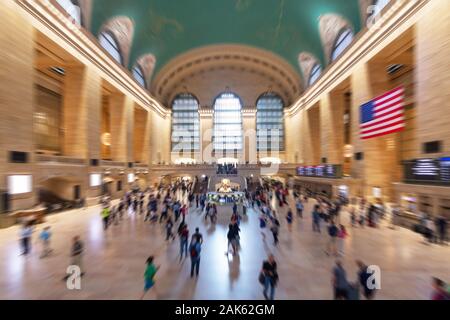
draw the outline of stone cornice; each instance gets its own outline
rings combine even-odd
[[[92,65],[99,71],[103,78],[111,83],[124,94],[131,96],[145,109],[154,111],[164,118],[170,114],[169,110],[153,97],[133,79],[129,71],[115,61],[100,47],[96,39],[88,32],[72,23],[70,19],[60,11],[53,5],[52,0],[14,0],[23,10],[32,17],[31,22],[35,28],[57,43],[78,60],[87,65]]]
[[[315,84],[310,87],[292,106],[285,111],[285,115],[291,117],[298,113],[301,110],[313,106],[320,98],[325,93],[329,92],[352,74],[355,67],[368,61],[401,34],[413,25],[417,20],[418,14],[422,8],[426,6],[431,0],[398,0],[387,10],[376,24],[372,28],[362,31],[354,41],[352,45],[345,51],[339,59],[324,70],[322,75]]]

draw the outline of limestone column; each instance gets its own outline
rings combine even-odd
[[[212,141],[213,137],[213,114],[211,108],[204,108],[199,110],[200,116],[200,135],[201,153],[201,158],[196,160],[199,162],[205,162],[209,163],[214,161],[212,160],[213,154],[213,145]]]
[[[435,141],[443,141],[443,147],[442,154],[448,154],[450,151],[450,132],[449,128],[450,100],[450,74],[448,71],[449,67],[450,47],[449,37],[450,23],[450,1],[446,0],[433,0],[428,3],[423,15],[416,24],[416,40],[415,53],[416,57],[415,90],[415,97],[417,112],[417,128],[418,144],[416,150],[417,157],[425,157],[422,153],[422,144],[426,142]]]
[[[304,154],[307,165],[317,165],[321,163],[321,158],[320,160],[321,152],[321,141],[320,126],[321,128],[320,119],[320,105],[316,105],[311,108],[305,111],[304,119],[303,121],[305,128],[305,141],[304,139],[306,149]]]
[[[240,162],[246,163],[247,162],[254,164],[258,162],[258,158],[264,157],[269,155],[262,153],[258,154],[257,147],[256,119],[256,109],[252,108],[245,108],[242,113],[243,129],[243,145],[242,156]]]
[[[6,177],[9,173],[33,174],[34,168],[33,123],[34,46],[34,29],[27,19],[23,16],[15,1],[3,1],[0,11],[0,88],[0,112],[1,116],[0,135],[0,189],[7,190]],[[12,210],[28,208],[35,204],[34,191],[32,193],[20,196],[20,198],[12,197]],[[28,164],[15,164],[9,163],[9,151],[18,151],[28,153]],[[35,178],[32,185],[36,185]]]
[[[120,93],[113,93],[110,97],[111,130],[111,153],[113,161],[125,162],[125,163],[133,161],[133,131],[134,105],[133,101],[129,98]]]
[[[392,185],[393,182],[397,182],[401,171],[398,148],[399,135],[398,133],[371,139],[363,140],[360,137],[360,106],[390,89],[387,78],[387,74],[384,63],[372,63],[359,66],[355,71],[351,77],[352,95],[352,140],[356,152],[364,152],[364,159],[361,161],[354,161],[352,172],[355,178],[362,178],[364,182],[365,195],[371,198],[373,188],[377,187],[381,188],[384,200],[389,201],[394,200],[394,191]]]
[[[71,66],[66,68],[66,73],[64,87],[63,117],[64,121],[64,144],[63,149],[65,155],[85,159],[100,159],[101,151],[101,109],[102,105],[101,96],[101,79],[97,72],[91,68],[86,66]]]
[[[344,109],[344,103],[343,96],[336,93],[328,93],[323,96],[320,102],[320,122],[321,158],[327,158],[327,163],[332,164],[343,164],[344,158],[343,159],[344,139],[344,125],[343,121]]]

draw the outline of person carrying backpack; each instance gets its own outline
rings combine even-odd
[[[197,277],[199,275],[200,259],[201,245],[197,237],[193,237],[193,238],[189,247],[189,249],[191,260],[191,279],[194,275],[194,269]]]

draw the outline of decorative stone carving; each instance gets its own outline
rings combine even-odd
[[[350,23],[340,15],[332,14],[327,14],[320,17],[319,23],[319,27],[321,39],[325,55],[327,61],[331,62],[332,51],[337,37],[340,35],[341,30],[348,28],[353,29]]]
[[[147,54],[142,56],[137,60],[137,64],[141,67],[144,73],[144,75],[148,88],[151,81],[151,80],[156,64],[156,57],[152,54]]]
[[[300,53],[298,58],[299,66],[302,72],[304,78],[304,82],[306,86],[308,84],[312,69],[316,64],[321,64],[315,56],[308,52],[303,52],[301,53]]]
[[[111,19],[103,25],[100,32],[108,32],[112,33],[115,37],[119,45],[122,56],[124,66],[128,66],[130,52],[134,33],[134,25],[133,21],[129,18],[124,16],[119,16]]]

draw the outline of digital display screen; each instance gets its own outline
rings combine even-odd
[[[32,176],[30,175],[11,175],[13,176],[8,176],[8,193],[11,195],[23,194],[32,192]]]
[[[433,159],[420,159],[415,162],[415,164],[412,169],[414,175],[416,179],[433,180],[437,180],[439,176],[439,172],[440,170],[437,162]]]
[[[422,182],[425,183],[444,184],[442,185],[450,184],[450,157],[444,157],[446,158],[434,159],[419,159],[407,162],[405,162],[404,166],[404,170],[405,182],[416,183]]]
[[[341,172],[341,166],[339,165],[319,165],[317,166],[301,166],[296,168],[297,176],[315,177],[328,178],[340,178],[342,177]]]
[[[448,183],[450,182],[450,158],[441,158],[440,161],[440,170],[441,180]]]
[[[101,174],[91,174],[90,177],[90,187],[96,187],[101,185]]]

